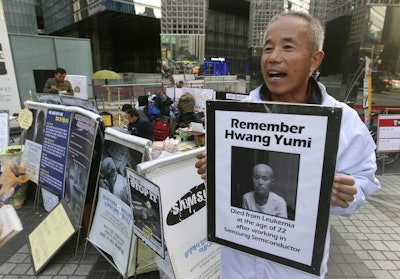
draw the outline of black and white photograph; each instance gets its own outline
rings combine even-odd
[[[299,155],[295,154],[245,148],[237,147],[232,147],[232,198],[231,205],[251,211],[258,212],[291,220],[295,220],[296,197],[297,191]]]
[[[133,228],[134,233],[152,249],[162,257],[164,257],[164,243],[161,218],[162,214],[161,210],[160,189],[153,183],[141,176],[131,169],[127,168],[128,182],[131,192],[132,202],[131,206],[132,208],[134,221]]]
[[[116,142],[108,140],[106,140],[104,146],[102,161],[100,167],[99,186],[111,192],[112,193],[128,205],[131,203],[130,190],[127,179],[127,173],[126,168],[136,168],[136,165],[142,161],[143,154],[126,146]]]
[[[25,141],[25,139],[27,139],[42,145],[43,143],[44,130],[45,126],[47,113],[47,109],[31,109],[33,119],[32,124],[29,129],[25,130],[23,130],[21,141]]]

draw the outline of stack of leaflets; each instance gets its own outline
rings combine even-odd
[[[17,213],[13,206],[9,204],[4,204],[0,209],[0,247],[1,247],[9,240],[17,234],[23,229],[21,221],[17,214]]]

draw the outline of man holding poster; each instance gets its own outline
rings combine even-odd
[[[380,188],[380,184],[376,177],[375,144],[370,135],[368,130],[354,110],[330,96],[323,85],[312,78],[311,73],[317,70],[323,60],[324,54],[322,50],[324,34],[321,24],[314,18],[309,15],[298,12],[289,12],[274,17],[269,24],[265,34],[261,63],[262,72],[265,83],[251,92],[249,96],[245,101],[257,102],[264,101],[312,104],[342,108],[342,121],[340,125],[339,145],[337,153],[336,172],[333,182],[330,213],[345,216],[349,216],[359,208],[365,199]],[[221,278],[244,278],[248,279],[265,278],[324,278],[327,271],[330,239],[328,228],[320,271],[317,277],[313,275],[249,254],[243,253],[227,247],[222,247],[221,260]],[[198,153],[196,167],[205,180],[207,162],[205,153]]]

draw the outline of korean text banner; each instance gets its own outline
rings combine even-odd
[[[40,118],[45,124],[41,161],[41,167],[39,177],[39,183],[49,189],[56,193],[59,197],[63,197],[65,167],[66,163],[66,157],[70,127],[71,116],[71,112],[66,111],[49,109],[47,112],[47,117]],[[43,127],[43,123],[36,128],[38,134],[42,133],[39,127]],[[38,114],[43,113],[41,110]]]

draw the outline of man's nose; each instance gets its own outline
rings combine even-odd
[[[269,56],[268,61],[270,63],[280,63],[282,60],[282,53],[280,48],[274,48],[271,52]]]

